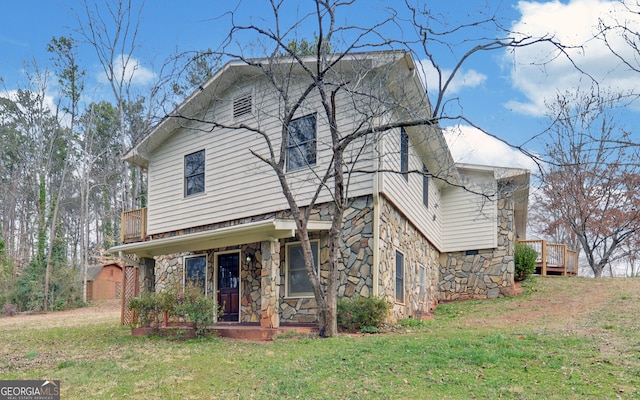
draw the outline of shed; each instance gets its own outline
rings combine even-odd
[[[116,263],[107,264],[92,266],[88,267],[87,274],[87,300],[97,300],[116,299],[121,297],[122,285],[122,267]]]

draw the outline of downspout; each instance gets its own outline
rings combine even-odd
[[[374,138],[374,152],[376,152],[374,159],[373,199],[373,264],[372,291],[373,297],[379,296],[379,281],[380,259],[380,206],[380,189],[382,185],[382,176],[379,171],[380,163],[380,151],[379,147],[381,144],[378,138]]]

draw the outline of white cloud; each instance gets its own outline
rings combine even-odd
[[[615,20],[626,23],[628,27],[637,32],[640,31],[640,18],[626,10],[617,0],[573,0],[563,2],[556,0],[547,2],[529,1],[520,1],[517,6],[522,18],[512,25],[512,31],[536,37],[552,35],[555,39],[565,45],[575,47],[566,50],[572,61],[584,71],[599,82],[601,87],[612,91],[629,90],[640,90],[639,74],[632,71],[613,55],[602,40],[594,37],[598,31],[598,25],[601,20],[613,26]],[[506,62],[513,66],[511,77],[514,87],[524,94],[525,99],[513,100],[507,103],[507,107],[522,113],[537,116],[543,115],[545,111],[544,99],[550,99],[557,93],[580,88],[587,89],[592,83],[589,77],[579,72],[568,58],[548,43],[517,49],[506,54]],[[629,60],[634,60],[633,49],[625,43],[622,35],[612,33],[608,38],[610,45],[622,56]]]
[[[532,159],[516,149],[499,140],[488,135],[476,128],[466,125],[459,125],[450,127],[444,129],[444,135],[455,162],[493,166],[528,169],[534,172],[537,171],[537,165]]]
[[[156,77],[155,73],[151,70],[142,66],[138,60],[132,57],[126,58],[121,55],[114,60],[113,72],[116,80],[118,80],[122,77],[125,82],[129,82],[133,85],[145,85],[152,81]],[[104,83],[109,82],[104,72],[101,72],[98,77],[99,82]]]
[[[44,96],[42,103],[44,109],[48,109],[52,114],[55,114],[56,106],[55,99],[53,95],[46,93]],[[18,101],[18,90],[7,90],[3,91],[0,91],[0,98],[5,98],[10,100],[14,102]],[[31,94],[30,99],[35,99],[36,94],[32,91]]]
[[[471,88],[479,86],[485,83],[487,76],[475,70],[462,70],[461,68],[453,79],[447,89],[447,93],[450,95],[455,94],[466,88]],[[421,74],[429,92],[437,92],[439,89],[439,79],[437,71],[428,60],[423,60],[421,63]],[[446,69],[441,69],[443,84],[450,77],[452,70]]]

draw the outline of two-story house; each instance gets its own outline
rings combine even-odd
[[[315,322],[316,305],[304,266],[299,238],[279,181],[272,169],[255,155],[269,156],[266,138],[279,150],[282,127],[283,92],[274,89],[274,81],[292,98],[309,88],[308,73],[290,59],[266,60],[263,68],[237,61],[227,63],[125,156],[126,161],[141,166],[148,176],[148,208],[123,215],[123,243],[110,249],[128,263],[137,265],[144,290],[159,291],[171,285],[196,282],[224,308],[223,320],[241,323],[259,323],[264,327],[277,327],[286,322]],[[339,297],[382,296],[394,304],[390,321],[411,316],[418,318],[431,312],[442,299],[499,297],[513,289],[513,251],[515,239],[525,239],[529,174],[525,170],[455,164],[439,126],[432,124],[391,128],[356,140],[345,154],[349,202],[343,221],[343,243],[339,279]],[[334,102],[340,132],[348,132],[386,122],[422,118],[428,114],[430,105],[413,57],[401,51],[354,53],[335,63],[326,80],[337,88]],[[317,96],[311,91],[288,126],[290,143],[286,147],[286,179],[299,205],[308,205],[333,156],[326,117]],[[331,218],[331,190],[321,189],[308,226],[312,236],[312,249],[321,280],[326,279],[327,241]],[[313,68],[315,60],[310,56],[307,67]]]

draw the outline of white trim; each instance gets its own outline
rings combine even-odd
[[[110,253],[136,254],[140,257],[148,257],[185,252],[192,252],[259,242],[272,239],[279,239],[295,237],[296,226],[295,221],[288,219],[270,219],[268,220],[230,226],[208,231],[200,232],[141,242],[119,245],[109,249]],[[308,231],[325,231],[330,229],[332,221],[309,221],[307,227]]]
[[[315,152],[315,156],[316,160],[314,164],[306,164],[297,168],[293,169],[289,169],[289,136],[287,133],[287,141],[285,158],[285,174],[293,174],[299,171],[303,171],[305,170],[312,169],[318,165],[318,114],[317,110],[310,113],[291,119],[289,123],[307,118],[313,116],[315,121],[314,132]],[[288,126],[287,129],[288,132]],[[299,148],[299,146],[296,147]]]
[[[208,256],[205,252],[204,254],[195,254],[187,255],[183,256],[183,266],[182,283],[183,291],[186,286],[187,263],[187,259],[193,258],[204,257],[205,261],[204,285],[204,294],[206,295],[208,291]]]
[[[206,173],[207,167],[207,153],[206,148],[202,148],[202,149],[191,152],[183,155],[182,185],[182,200],[189,199],[195,196],[204,195],[206,194],[207,186],[206,181],[208,173]],[[186,182],[187,178],[186,173],[186,157],[200,152],[204,152],[204,160],[203,183],[204,187],[202,192],[200,192],[188,195],[186,194],[187,189]]]
[[[285,294],[284,299],[312,298],[314,297],[313,291],[311,294],[297,295],[291,295],[289,292],[289,270],[290,266],[289,263],[290,259],[289,254],[289,247],[296,245],[301,245],[302,241],[290,242],[285,244]],[[317,247],[316,272],[319,279],[320,275],[320,243],[319,239],[310,240],[311,244],[315,243]]]
[[[241,318],[242,310],[241,306],[242,302],[242,257],[241,259],[242,253],[240,249],[236,249],[234,250],[230,250],[215,252],[213,254],[214,263],[213,290],[214,309],[215,311],[218,307],[217,299],[218,295],[218,273],[219,269],[218,260],[218,256],[237,253],[238,255],[238,280],[239,278],[238,287],[238,321],[234,322],[241,322]],[[214,317],[217,323],[217,313],[214,313],[216,317]]]

